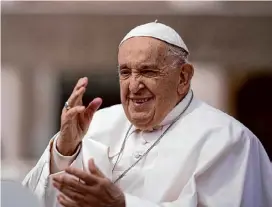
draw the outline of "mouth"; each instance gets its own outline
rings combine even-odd
[[[130,99],[135,106],[142,106],[146,104],[152,100],[154,98],[130,98]]]

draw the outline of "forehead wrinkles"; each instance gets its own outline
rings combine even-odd
[[[166,43],[163,42],[153,38],[143,37],[135,37],[137,38],[132,38],[123,43],[119,51],[119,63],[123,64],[124,63],[131,64],[135,65],[136,64],[148,62],[159,64],[163,63],[165,61],[166,49]]]

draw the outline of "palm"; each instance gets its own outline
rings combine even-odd
[[[75,119],[75,124],[73,125],[75,128],[75,133],[79,135],[79,137],[83,137],[87,131],[90,123],[89,121],[90,119],[89,115],[83,112],[83,114],[78,114]]]
[[[71,145],[73,147],[79,144],[86,133],[88,129],[90,123],[94,114],[98,109],[102,103],[102,101],[99,97],[95,99],[86,107],[82,105],[82,98],[86,90],[86,88],[88,81],[87,77],[79,80],[72,93],[68,101],[69,107],[71,108],[64,108],[62,112],[61,119],[61,127],[60,131],[61,143],[65,143],[65,146]]]

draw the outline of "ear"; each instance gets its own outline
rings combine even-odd
[[[179,95],[185,94],[189,89],[190,87],[190,83],[194,73],[194,69],[192,65],[188,63],[186,63],[182,65],[180,72],[180,80],[178,88],[178,91]]]

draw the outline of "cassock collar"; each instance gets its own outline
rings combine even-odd
[[[189,90],[189,91],[185,97],[171,110],[161,123],[160,126],[163,126],[171,124],[184,110],[187,106],[188,105],[193,94],[191,90]]]
[[[189,90],[189,91],[185,97],[172,109],[160,124],[161,125],[157,126],[154,128],[155,130],[158,129],[162,128],[162,127],[170,124],[182,113],[189,103],[191,99],[193,94],[192,90]],[[132,127],[129,134],[133,133],[134,131],[138,130],[140,130],[133,126]]]

